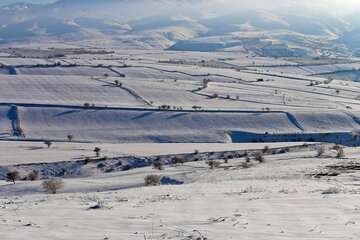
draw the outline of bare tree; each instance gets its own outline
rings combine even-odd
[[[52,142],[50,141],[44,141],[44,144],[47,145],[47,146],[49,149],[52,144]]]
[[[15,171],[13,172],[11,172],[7,173],[6,177],[8,181],[10,181],[14,183],[15,185],[15,181],[20,177],[19,172]]]
[[[72,141],[73,137],[73,135],[68,135],[67,137],[70,142]]]
[[[96,152],[96,157],[99,157],[100,155],[101,148],[99,147],[95,147],[94,150],[95,154]]]

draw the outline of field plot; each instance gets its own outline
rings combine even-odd
[[[357,68],[358,62],[293,58],[268,58],[230,52],[188,52],[124,50],[120,52],[72,55],[50,59],[44,59],[0,57],[2,65],[0,83],[0,210],[0,239],[23,239],[25,235],[37,239],[48,239],[55,236],[59,239],[182,239],[252,239],[357,239],[359,230],[359,168],[358,151],[360,128],[360,84],[355,81],[325,79],[326,74]],[[43,182],[53,178],[62,180],[63,186],[56,195],[44,195]],[[18,177],[12,182],[7,181],[10,173]]]
[[[61,105],[82,106],[87,102],[102,106],[108,105],[117,106],[127,106],[125,107],[136,106],[140,107],[145,105],[144,103],[139,101],[127,91],[117,86],[113,82],[108,83],[100,79],[80,76],[63,76],[57,75],[53,76],[35,75],[25,75],[23,76],[3,76],[0,82],[0,101],[3,103],[19,103]]]
[[[22,68],[16,68],[18,74],[21,75],[45,75],[66,76],[99,76],[103,77],[104,75],[111,76],[115,76],[113,77],[119,76],[119,74],[107,68],[77,67],[47,67],[43,68],[39,67],[24,67]]]

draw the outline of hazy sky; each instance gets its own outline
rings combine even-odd
[[[55,2],[55,0],[19,0],[21,1],[17,0],[0,0],[0,5],[7,5],[12,4],[18,2],[36,3],[44,3]]]
[[[297,6],[309,6],[313,7],[330,12],[335,13],[345,14],[351,12],[360,12],[360,0],[197,0],[197,4],[201,4],[205,7],[206,6],[216,5],[216,7],[221,7],[236,10],[240,9],[255,8],[275,8],[280,7],[287,6],[291,5],[292,7]],[[17,2],[40,3],[47,3],[56,2],[56,0],[0,0],[0,5],[5,5],[12,4]],[[179,0],[164,0],[170,2],[176,2]],[[100,4],[102,0],[99,0]]]

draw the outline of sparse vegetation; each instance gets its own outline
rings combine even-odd
[[[159,170],[163,170],[164,168],[164,163],[162,161],[158,161],[153,164],[153,165],[155,169]]]
[[[267,153],[269,150],[269,146],[265,146],[262,151],[263,153]]]
[[[99,147],[95,147],[93,151],[96,153],[96,157],[99,157],[100,155],[101,148]]]
[[[343,147],[337,144],[336,145],[335,144],[333,148],[336,152],[336,158],[343,158],[345,157],[345,153],[344,152]]]
[[[73,139],[73,135],[67,135],[67,137],[70,143]]]
[[[124,166],[122,170],[125,171],[131,170],[133,168],[132,165],[128,164]]]
[[[255,160],[261,162],[259,163],[263,163],[265,161],[264,156],[262,152],[256,152],[254,158],[255,156]]]
[[[28,180],[33,181],[38,180],[39,176],[39,171],[35,170],[34,170],[30,172],[27,177]]]
[[[89,158],[91,157],[86,157],[84,160],[84,164],[86,165],[90,163],[91,162],[93,161]]]
[[[98,168],[102,169],[106,167],[106,164],[102,163],[99,163],[98,166]]]
[[[145,184],[148,186],[154,186],[161,185],[161,181],[162,177],[161,175],[147,175],[145,178]]]
[[[210,166],[210,169],[218,168],[221,164],[221,162],[214,160],[210,160],[206,163]]]
[[[185,158],[177,157],[173,157],[172,159],[172,163],[175,164],[183,164],[187,161],[186,160]]]
[[[52,144],[52,142],[50,141],[44,141],[44,144],[47,145],[47,146],[49,149]]]
[[[325,151],[324,147],[322,145],[317,151],[317,157],[319,157],[323,155]]]
[[[61,173],[64,177],[67,173],[67,169],[66,168],[62,168],[61,171]]]
[[[19,172],[15,171],[7,173],[6,177],[7,181],[10,181],[14,183],[15,185],[15,181],[19,179],[20,177]]]
[[[64,182],[59,178],[50,178],[50,179],[43,181],[42,186],[45,192],[49,194],[55,194],[59,191],[64,187]]]

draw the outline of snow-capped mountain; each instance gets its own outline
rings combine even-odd
[[[26,41],[40,37],[44,39],[49,38],[62,41],[76,41],[84,39],[106,39],[123,43],[133,42],[142,47],[169,48],[175,50],[210,51],[223,50],[233,50],[248,51],[267,56],[306,56],[329,55],[333,54],[347,56],[358,52],[356,15],[346,16],[342,18],[310,8],[298,10],[289,8],[274,10],[253,9],[227,14],[220,10],[214,14],[211,9],[198,4],[201,0],[171,1],[146,1],[142,0],[130,1],[121,1],[107,0],[103,1],[83,0],[70,1],[62,0],[51,4],[37,4],[17,3],[0,8],[0,19],[2,23],[0,31],[0,37],[3,43],[11,43],[15,41]]]

